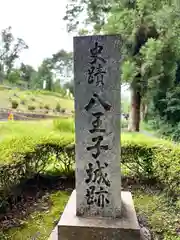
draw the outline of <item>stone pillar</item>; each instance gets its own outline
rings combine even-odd
[[[74,69],[75,91],[75,118],[76,140],[76,178],[77,216],[92,216],[111,217],[115,218],[121,215],[121,190],[120,167],[120,76],[120,40],[118,36],[94,36],[92,37],[78,37],[74,38]]]
[[[86,36],[74,38],[74,70],[75,92],[75,112],[76,146],[76,189],[72,194],[62,216],[58,225],[58,240],[71,240],[75,239],[82,240],[86,239],[91,240],[97,239],[100,240],[136,240],[140,239],[140,231],[135,212],[131,195],[129,192],[121,192],[120,155],[120,124],[121,118],[120,109],[120,72],[121,56],[120,54],[122,45],[121,38],[115,34],[111,36]]]

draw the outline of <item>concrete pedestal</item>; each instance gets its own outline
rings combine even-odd
[[[140,240],[140,228],[137,219],[131,194],[130,192],[122,192],[122,217],[117,219],[105,218],[85,218],[76,216],[76,193],[74,190],[71,196],[55,231],[51,238],[53,240],[55,239],[60,240],[120,240]]]

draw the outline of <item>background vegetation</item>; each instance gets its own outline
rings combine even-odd
[[[71,113],[74,109],[74,104],[70,96],[67,96],[65,91],[62,89],[61,91],[57,92],[53,92],[45,90],[32,90],[10,89],[6,89],[2,88],[0,88],[0,108],[11,109],[27,112],[30,111],[40,112],[44,112],[48,110],[51,114],[54,112],[61,112],[64,110]]]
[[[66,16],[63,18],[66,20],[69,31],[79,31],[80,36],[93,33],[120,34],[123,41],[122,54],[124,59],[122,67],[122,82],[128,84],[131,92],[131,99],[129,129],[131,131],[139,131],[142,126],[140,119],[145,121],[154,129],[159,130],[159,133],[168,136],[175,141],[179,141],[179,123],[180,119],[179,106],[179,83],[180,77],[179,73],[180,67],[180,43],[179,39],[180,27],[179,19],[180,7],[179,1],[173,0],[168,1],[164,0],[154,1],[138,0],[125,0],[121,1],[117,0],[112,0],[106,4],[106,1],[82,0],[71,1],[67,6]],[[93,31],[87,31],[87,25],[93,26]],[[81,12],[87,12],[85,20]]]

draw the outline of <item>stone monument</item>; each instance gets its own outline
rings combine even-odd
[[[86,36],[74,38],[74,72],[75,94],[75,118],[76,140],[76,189],[72,194],[58,224],[57,229],[58,240],[86,240],[84,239],[93,240],[140,240],[140,230],[132,200],[131,193],[121,191],[120,158],[120,95],[120,67],[121,59],[120,52],[122,45],[121,38],[116,35],[108,36]]]

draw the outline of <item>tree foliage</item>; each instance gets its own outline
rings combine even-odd
[[[28,48],[27,44],[25,43],[23,39],[19,38],[17,38],[17,39],[13,36],[11,27],[9,27],[1,31],[0,48],[0,64],[1,82],[5,76],[7,79],[8,73],[9,75],[17,58],[18,59],[20,55],[20,54],[23,50]]]
[[[72,76],[73,66],[73,61],[72,52],[68,52],[62,49],[56,53],[52,55],[52,64],[54,71],[56,71],[58,75],[62,76],[60,77],[65,77]]]
[[[37,73],[35,69],[30,65],[29,65],[22,63],[20,69],[20,71],[21,79],[27,83],[27,87],[29,88],[33,87],[32,84],[33,86],[33,81],[36,76]]]
[[[84,0],[79,1],[75,0],[68,4],[65,20],[69,20],[70,31],[77,25],[75,21],[73,21],[73,17],[82,14],[82,8],[87,14],[87,18],[85,22],[93,24],[96,31],[107,34],[120,34],[123,41],[122,55],[124,60],[122,67],[122,81],[128,83],[132,92],[132,104],[131,109],[134,111],[131,116],[134,126],[134,130],[139,130],[140,110],[141,103],[146,99],[155,100],[158,102],[166,96],[168,89],[173,87],[173,85],[177,78],[177,73],[180,54],[180,41],[179,37],[180,31],[180,21],[179,23],[180,6],[176,0],[154,0],[150,1],[142,0],[113,0],[108,4],[104,1],[96,1],[92,0],[88,1]]]
[[[48,58],[44,59],[40,66],[39,67],[35,78],[34,79],[34,84],[35,88],[43,88],[43,83],[45,80],[46,84],[46,89],[52,91],[57,90],[55,91],[59,91],[61,88],[61,84],[64,80],[64,78],[67,82],[68,77],[72,77],[72,53],[66,51],[62,49]]]
[[[51,91],[53,88],[53,81],[52,64],[52,60],[49,58],[45,59],[44,59],[42,63],[38,69],[38,76],[37,76],[40,87],[41,88],[43,88],[43,83],[45,80],[46,84],[46,89]]]
[[[61,88],[61,83],[62,79],[70,78],[70,76],[72,80],[72,67],[73,63],[72,58],[72,53],[66,51],[62,49],[50,57],[43,60],[38,69],[37,72],[32,66],[22,63],[19,68],[15,68],[15,64],[16,60],[20,58],[20,54],[23,50],[28,48],[28,47],[22,38],[16,38],[13,36],[11,26],[1,31],[0,48],[0,80],[2,83],[5,79],[11,84],[19,86],[19,84],[24,87],[38,89],[36,88],[42,89],[44,80],[46,83],[46,89],[51,91],[56,89],[56,90]]]

